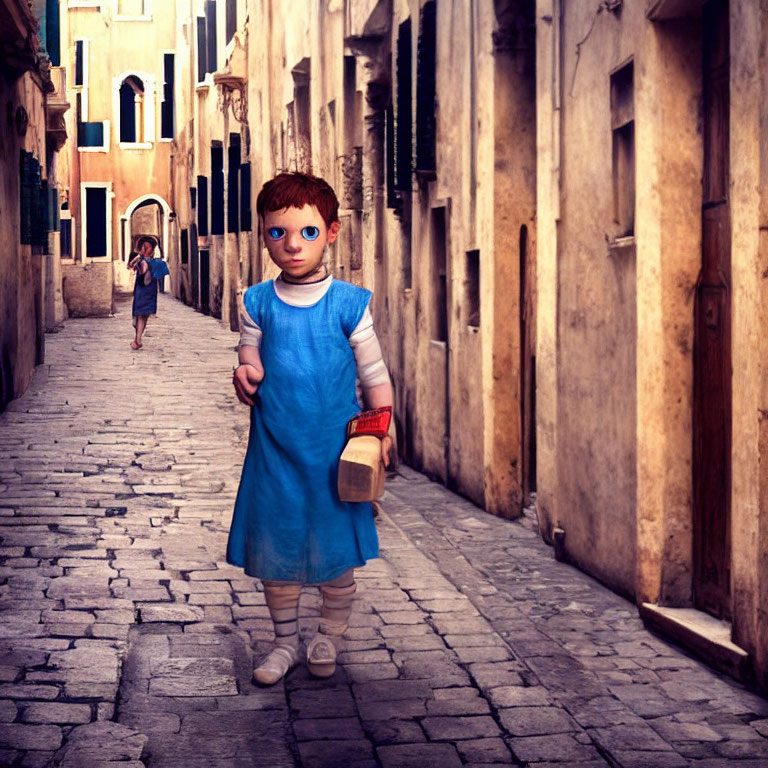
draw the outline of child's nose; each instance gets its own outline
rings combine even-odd
[[[294,252],[300,250],[301,246],[301,239],[299,233],[290,233],[286,235],[285,244],[288,251]]]

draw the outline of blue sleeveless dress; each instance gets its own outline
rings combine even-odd
[[[157,310],[157,304],[158,284],[156,279],[152,279],[148,285],[144,283],[144,275],[137,271],[134,288],[132,311],[132,316],[151,315],[156,314]],[[146,260],[151,270],[151,264],[153,260]]]
[[[366,290],[335,279],[319,302],[307,307],[290,306],[277,297],[272,280],[250,287],[244,295],[244,307],[263,332],[260,351],[265,373],[251,412],[249,440],[228,540],[227,562],[244,568],[247,575],[269,580],[315,584],[328,581],[378,555],[378,541],[370,503],[349,503],[340,501],[336,487],[339,458],[344,445],[346,422],[362,409],[356,395],[356,364],[348,339],[362,317],[372,294]]]

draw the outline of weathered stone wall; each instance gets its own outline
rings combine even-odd
[[[9,85],[4,77],[0,82],[0,102],[3,106],[3,128],[0,132],[0,212],[0,241],[2,245],[0,252],[0,409],[4,408],[7,402],[23,393],[29,384],[36,364],[43,360],[45,320],[44,275],[42,247],[20,243],[20,185],[19,164],[20,150],[31,152],[40,164],[42,176],[46,179],[45,124],[44,98],[38,82],[27,72]]]
[[[109,316],[112,310],[112,265],[108,262],[91,262],[84,265],[69,263],[62,264],[64,302],[71,317],[86,317],[90,316],[103,317]]]

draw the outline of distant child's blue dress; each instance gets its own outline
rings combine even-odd
[[[134,317],[139,316],[156,314],[157,310],[157,303],[158,285],[157,280],[153,278],[148,285],[144,283],[144,279],[145,275],[139,272],[138,266],[141,260],[137,264],[136,277],[133,297],[132,314]],[[151,262],[156,260],[150,260],[142,259],[147,261],[151,273]]]
[[[291,306],[277,297],[272,280],[250,287],[244,295],[245,309],[262,331],[260,353],[265,372],[251,412],[249,440],[228,540],[227,562],[242,567],[248,575],[270,580],[315,584],[328,581],[378,555],[378,542],[370,503],[349,503],[340,501],[336,488],[339,459],[345,443],[346,422],[361,410],[356,393],[357,370],[349,339],[370,301],[371,292],[335,279],[321,299],[311,306]]]

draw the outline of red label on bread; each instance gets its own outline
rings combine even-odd
[[[361,435],[372,435],[381,438],[387,435],[391,419],[392,409],[391,405],[386,407],[362,412],[348,422],[347,427],[347,437],[349,438]]]

